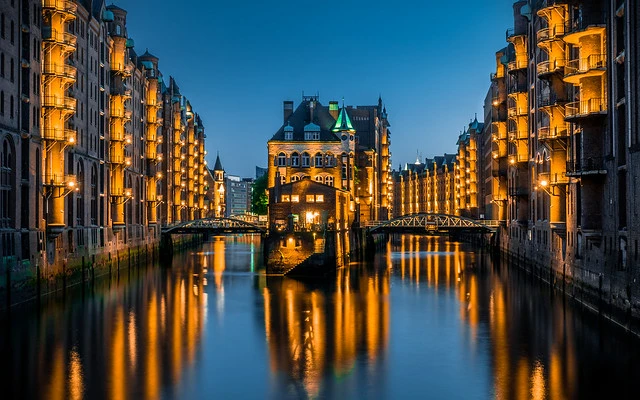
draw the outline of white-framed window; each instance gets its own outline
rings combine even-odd
[[[297,152],[293,152],[291,156],[291,166],[294,167],[299,167],[300,165],[300,158],[298,153]]]
[[[280,176],[281,184],[285,184],[286,182],[286,176],[284,175],[282,175]]]
[[[299,195],[291,195],[291,202],[295,203],[299,203]]]
[[[315,167],[322,167],[323,163],[323,157],[321,153],[316,153],[314,163]]]
[[[291,178],[291,182],[295,182],[300,180],[300,176],[298,175],[293,175]]]
[[[279,154],[277,160],[277,165],[280,166],[286,166],[286,154],[282,152],[280,153]]]
[[[318,202],[324,202],[324,195],[320,194],[319,194],[315,196],[315,201]]]
[[[334,180],[333,176],[327,176],[325,180],[325,184],[329,186],[334,186]]]
[[[306,152],[305,151],[302,155],[302,167],[309,167],[310,165],[310,157],[308,153]]]
[[[324,183],[324,177],[320,175],[316,175],[314,179],[315,181],[320,183]]]

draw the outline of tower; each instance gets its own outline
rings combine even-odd
[[[214,183],[214,217],[223,217],[225,214],[225,198],[224,175],[224,170],[221,163],[220,158],[218,153],[216,159],[213,171]]]

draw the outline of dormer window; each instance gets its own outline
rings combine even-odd
[[[285,135],[285,140],[289,140],[287,141],[293,140],[293,131],[285,131],[284,137]]]
[[[305,132],[305,140],[320,140],[320,132],[318,131],[314,131],[310,132]]]

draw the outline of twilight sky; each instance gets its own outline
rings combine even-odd
[[[266,142],[281,125],[283,100],[293,100],[296,108],[303,94],[319,94],[321,104],[344,98],[347,105],[374,105],[380,93],[388,111],[392,134],[391,145],[393,167],[416,160],[416,150],[423,158],[455,151],[457,135],[477,111],[479,120],[483,118],[483,101],[490,84],[489,75],[495,69],[495,51],[505,46],[505,30],[513,25],[513,0],[402,1],[352,0],[323,1],[261,0],[232,1],[212,0],[113,0],[114,4],[128,10],[128,35],[134,39],[138,55],[147,49],[160,59],[159,66],[166,79],[170,75],[175,77],[183,93],[202,117],[207,137],[208,162],[212,165],[218,150],[227,174],[253,177],[256,165],[266,167],[267,150]]]

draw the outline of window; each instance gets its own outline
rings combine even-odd
[[[294,167],[299,167],[300,165],[300,158],[298,153],[297,152],[293,152],[291,156],[291,166]]]
[[[300,180],[300,176],[298,175],[293,175],[291,178],[291,182],[295,182]]]
[[[325,184],[329,186],[334,186],[334,180],[333,176],[327,176],[325,180]]]
[[[0,228],[13,228],[13,223],[15,216],[15,209],[16,211],[14,193],[15,193],[14,180],[15,161],[13,155],[13,147],[9,141],[5,138],[0,149]]]
[[[3,12],[1,15],[0,13],[0,37],[5,38],[5,16]]]
[[[5,75],[5,57],[4,53],[0,53],[0,77],[4,77]]]
[[[299,195],[291,195],[291,202],[295,203],[299,203]]]
[[[335,166],[335,160],[332,154],[328,153],[325,155],[325,159],[324,166],[326,167],[330,167]]]
[[[291,130],[285,130],[284,136],[287,141],[293,140],[293,131]]]
[[[4,115],[4,106],[5,102],[4,97],[4,91],[0,91],[0,114],[3,115]]]
[[[308,153],[306,152],[304,152],[302,156],[302,167],[309,167],[310,165],[310,157]]]
[[[12,19],[10,26],[10,40],[11,44],[14,44],[15,40],[15,27],[14,22]]]
[[[281,180],[281,184],[285,184],[286,182],[286,176],[282,175],[280,178]]]
[[[15,73],[14,72],[15,68],[14,60],[15,59],[11,58],[10,63],[10,78],[11,82],[14,82],[15,77]]]
[[[322,167],[323,161],[323,157],[321,153],[316,153],[315,157],[314,164],[316,167]]]
[[[324,202],[324,195],[320,194],[316,195],[316,199],[315,197],[316,202]]]
[[[277,166],[286,166],[286,157],[285,153],[281,153],[283,152],[279,153],[277,160]]]
[[[9,114],[10,119],[13,119],[14,117],[14,98],[12,95],[10,98],[10,116]]]
[[[307,194],[309,195],[306,195],[306,202],[311,203],[315,202],[315,196],[311,194],[312,195]]]
[[[322,183],[324,182],[324,177],[320,175],[316,175],[318,176],[315,176],[314,180],[317,182]]]
[[[290,196],[288,195],[283,194],[282,196],[281,194],[281,202],[290,202]]]

